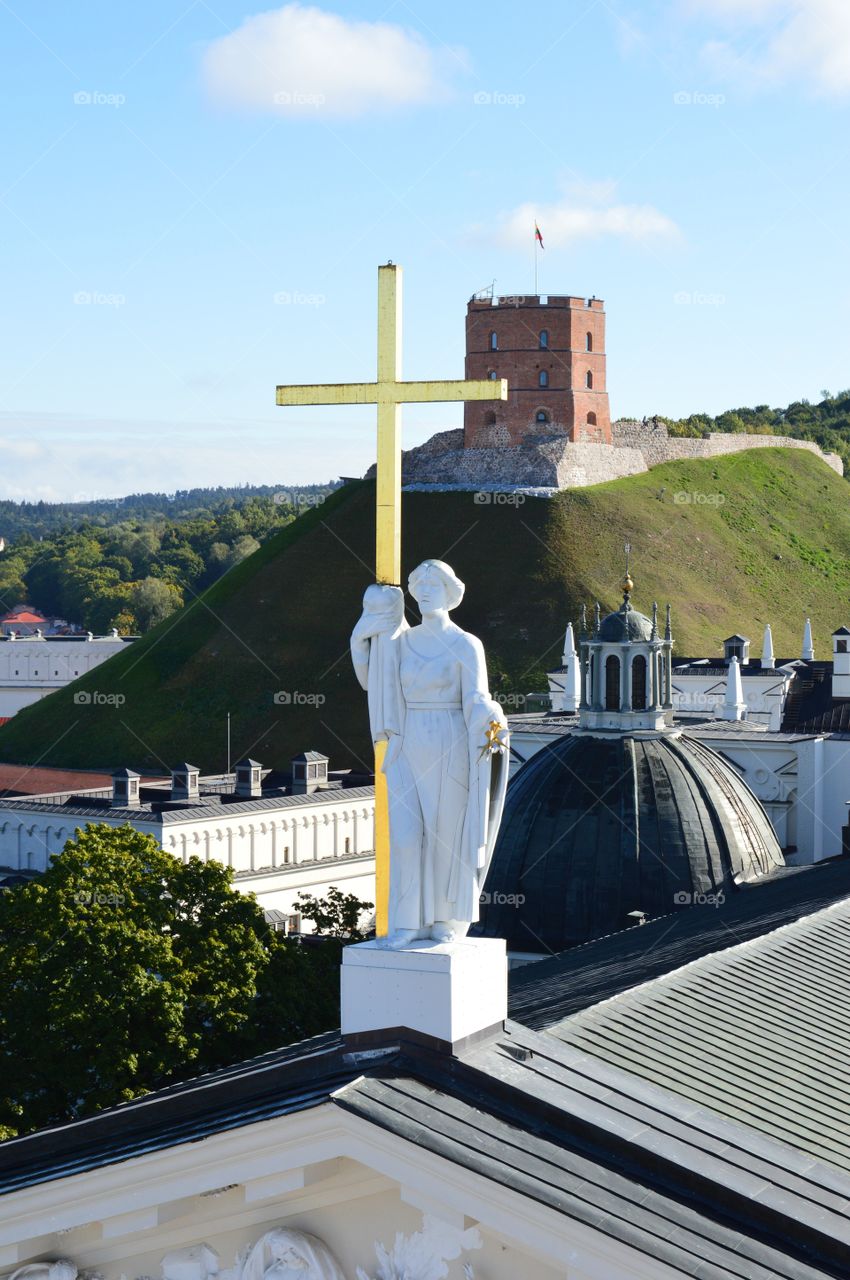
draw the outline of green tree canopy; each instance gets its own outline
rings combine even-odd
[[[0,1129],[8,1134],[77,1118],[143,1093],[170,1080],[195,1074],[337,1026],[339,945],[305,947],[270,932],[257,901],[232,889],[232,872],[220,864],[192,858],[184,863],[162,850],[154,839],[127,826],[117,829],[100,824],[78,832],[39,880],[0,893]]]

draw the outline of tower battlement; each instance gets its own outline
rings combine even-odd
[[[473,297],[468,304],[466,322],[466,377],[472,379],[508,379],[510,395],[505,403],[467,403],[464,412],[464,443],[466,448],[520,445],[556,435],[578,443],[610,444],[612,439],[606,376],[604,301],[575,295],[506,295],[494,297]]]

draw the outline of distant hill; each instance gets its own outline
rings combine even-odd
[[[251,499],[271,498],[280,504],[297,508],[312,505],[333,490],[338,482],[324,484],[298,485],[293,484],[222,486],[176,491],[172,493],[140,493],[114,499],[98,499],[65,503],[0,501],[0,533],[8,543],[24,534],[39,537],[78,527],[87,521],[103,527],[126,521],[146,521],[160,517],[173,521],[242,506]]]
[[[799,655],[804,613],[812,616],[818,656],[827,656],[832,630],[850,621],[850,512],[845,481],[804,450],[757,450],[707,461],[674,462],[628,479],[515,504],[477,501],[472,493],[417,493],[404,496],[405,574],[425,556],[446,558],[468,584],[467,597],[454,618],[485,641],[494,688],[504,694],[545,689],[545,670],[560,661],[564,625],[598,597],[607,610],[618,605],[625,539],[631,542],[636,607],[648,612],[654,599],[671,602],[677,655],[718,654],[723,637],[742,629],[759,655],[762,627],[770,620],[779,656]],[[248,753],[268,765],[285,766],[293,753],[306,748],[324,750],[336,767],[369,763],[365,701],[352,676],[347,641],[373,561],[374,487],[362,481],[345,487],[282,530],[190,604],[85,679],[22,712],[0,730],[0,759],[75,767],[162,769],[186,758],[209,770],[225,764],[225,717],[233,714],[233,759]],[[99,695],[88,706],[74,703],[78,691]]]

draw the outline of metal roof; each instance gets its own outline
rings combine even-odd
[[[704,957],[549,1026],[548,1031],[576,1049],[807,1153],[813,1160],[825,1160],[850,1172],[850,902],[846,899],[762,937]]]
[[[194,822],[228,816],[238,816],[294,808],[314,806],[318,803],[374,800],[374,787],[331,788],[319,789],[311,793],[282,796],[261,797],[225,803],[204,803],[202,798],[197,804],[183,805],[179,808],[159,810],[144,804],[131,808],[114,808],[109,805],[54,804],[25,797],[4,800],[0,798],[0,810],[24,810],[28,812],[49,812],[58,819],[62,817],[79,817],[97,820],[107,817],[128,822],[160,823],[167,825],[190,821]]]

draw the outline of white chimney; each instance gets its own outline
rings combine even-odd
[[[729,661],[724,703],[720,713],[720,718],[729,721],[739,721],[746,718],[747,706],[744,700],[740,667],[737,657],[733,656]]]
[[[815,657],[810,619],[807,616],[804,627],[803,646],[801,655],[802,661],[813,661]]]
[[[775,662],[771,626],[767,623],[764,633],[761,664],[763,669],[773,669]]]

